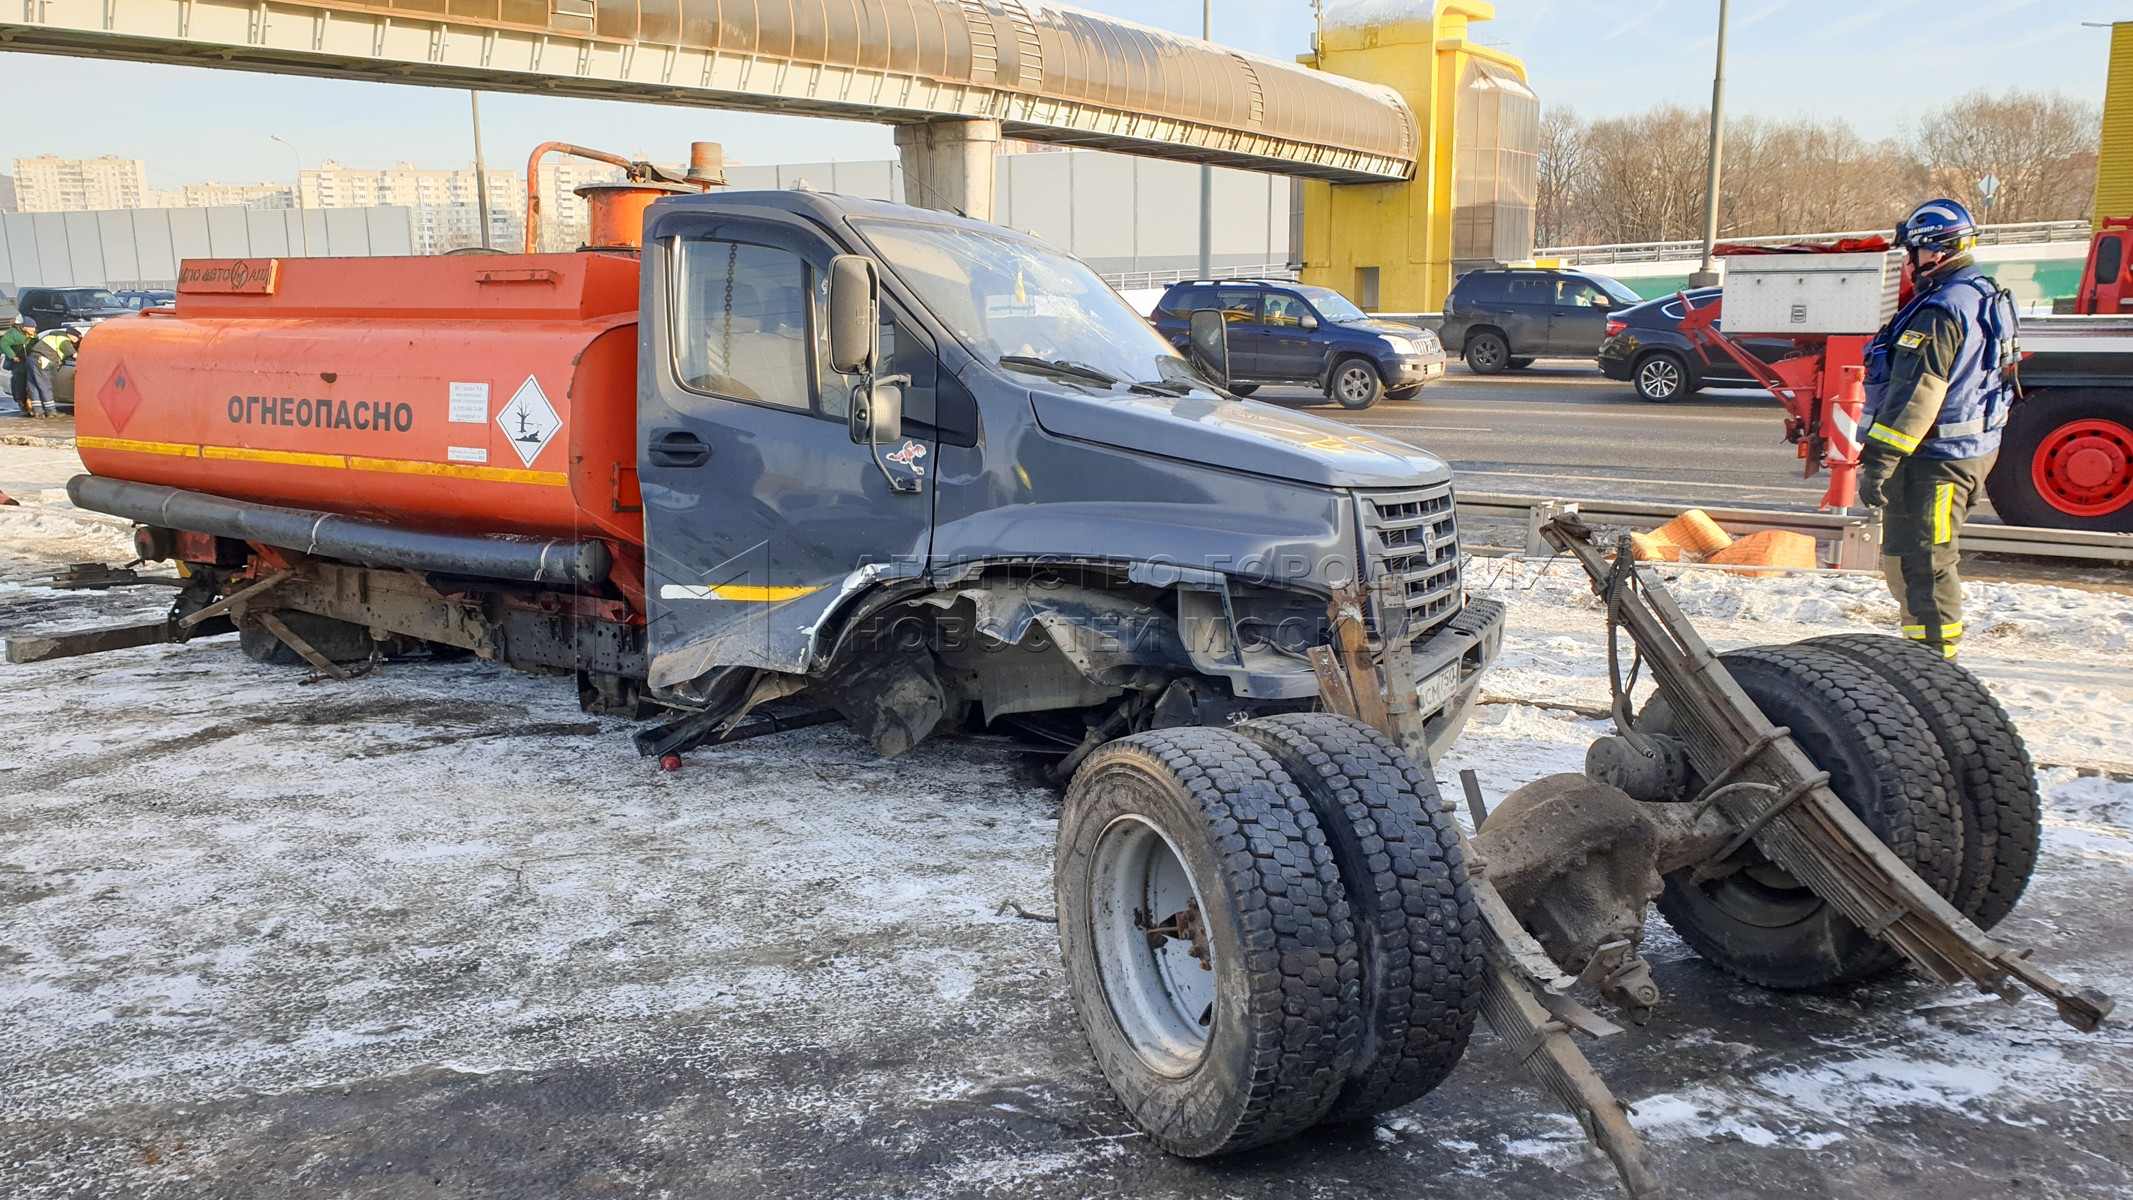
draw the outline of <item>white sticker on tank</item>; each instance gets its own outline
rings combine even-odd
[[[450,446],[448,450],[448,460],[454,462],[485,464],[488,460],[487,448]]]
[[[530,467],[543,449],[559,430],[562,422],[534,377],[530,375],[497,415],[496,422],[506,435],[526,466]]]
[[[451,382],[449,386],[449,422],[483,424],[489,419],[490,384],[483,382]]]

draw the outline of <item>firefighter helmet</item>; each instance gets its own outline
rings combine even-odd
[[[1976,226],[1966,207],[1952,199],[1942,198],[1926,202],[1914,210],[1898,227],[1895,242],[1900,248],[1937,250],[1946,253],[1958,253],[1970,249],[1976,243]]]

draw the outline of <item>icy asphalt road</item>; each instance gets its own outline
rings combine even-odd
[[[1051,926],[1013,916],[1010,902],[1045,913],[1056,794],[1013,755],[933,744],[891,763],[842,730],[821,729],[698,755],[669,776],[635,758],[620,723],[580,715],[566,684],[474,665],[390,665],[345,685],[251,664],[226,641],[0,671],[11,735],[0,745],[0,1196],[411,1196],[1614,1197],[1612,1174],[1485,1033],[1447,1087],[1379,1123],[1213,1164],[1174,1161],[1133,1135],[1090,1065],[1063,995]],[[1642,1126],[1662,1173],[1686,1197],[2133,1197],[2133,1024],[2078,1035],[2033,999],[2008,1009],[1966,990],[1905,978],[1835,996],[1775,996],[1737,985],[1700,963],[1655,922],[1646,946],[1669,1001],[1648,1027],[1589,1050]],[[2044,770],[2050,816],[2040,877],[2002,932],[2063,976],[2133,998],[2133,748],[2133,600],[2029,585],[1973,587],[1974,661],[2022,725]],[[1475,563],[1472,583],[1512,601],[1512,633],[1486,707],[1441,776],[1474,765],[1492,795],[1577,763],[1601,724],[1528,701],[1601,702],[1601,622],[1568,568]],[[1894,619],[1871,580],[1750,581],[1690,573],[1678,591],[1715,643],[1777,642]],[[54,593],[23,582],[54,562],[125,553],[118,536],[37,507],[0,511],[0,628],[50,627],[88,609],[143,611],[156,597]]]

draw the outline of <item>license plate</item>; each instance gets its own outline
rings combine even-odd
[[[1433,713],[1451,701],[1457,690],[1459,681],[1457,663],[1438,671],[1420,682],[1417,688],[1417,699],[1418,711],[1425,715]]]

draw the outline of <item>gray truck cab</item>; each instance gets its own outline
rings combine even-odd
[[[760,699],[806,691],[844,714],[886,753],[898,753],[938,728],[1000,722],[1071,745],[1155,726],[1226,723],[1247,714],[1313,706],[1322,686],[1310,652],[1331,639],[1330,601],[1349,587],[1376,649],[1411,679],[1399,692],[1436,752],[1456,736],[1500,641],[1502,606],[1465,597],[1448,466],[1414,447],[1314,417],[1233,397],[1199,372],[1078,259],[1028,236],[945,214],[809,191],[679,197],[653,206],[645,230],[638,412],[647,550],[648,688],[658,700],[738,717]],[[837,321],[876,332],[861,344],[833,345]]]

